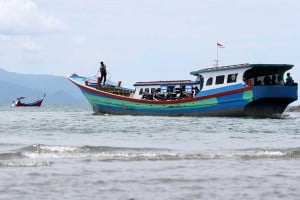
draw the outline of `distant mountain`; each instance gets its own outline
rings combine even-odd
[[[21,74],[10,72],[0,69],[0,104],[9,104],[16,98],[21,96],[25,96],[26,98],[24,102],[34,101],[43,96],[46,92],[46,96],[43,104],[82,104],[87,103],[87,101],[82,94],[79,89],[63,76],[43,75]]]

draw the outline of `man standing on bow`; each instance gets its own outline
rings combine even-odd
[[[100,70],[99,68],[101,75],[99,84],[101,84],[101,83],[103,79],[103,85],[105,85],[107,72],[106,70],[106,66],[102,60],[100,63]]]

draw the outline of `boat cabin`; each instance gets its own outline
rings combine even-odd
[[[254,86],[265,85],[287,85],[284,81],[284,75],[286,71],[290,70],[293,66],[294,65],[284,64],[248,64],[251,68],[245,71],[244,74],[244,78],[249,81],[251,81]]]
[[[200,86],[201,92],[196,96],[202,96],[225,91],[239,88],[246,85],[258,86],[275,85],[284,85],[284,73],[293,67],[293,65],[283,64],[242,64],[225,66],[208,68],[194,71],[189,74],[196,76],[196,81]]]

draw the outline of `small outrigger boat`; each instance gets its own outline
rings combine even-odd
[[[20,101],[23,99],[25,99],[25,97],[21,97],[15,98],[17,99],[13,101],[12,106],[13,107],[40,107],[44,99],[46,94],[44,94],[43,97],[36,101],[32,103],[24,103]]]
[[[88,78],[73,74],[67,78],[77,86],[78,86],[92,106],[95,113],[100,113],[130,115],[176,116],[269,116],[283,113],[287,106],[292,102],[298,99],[297,93],[298,89],[297,82],[289,85],[283,83],[285,73],[293,67],[293,65],[285,64],[248,64],[242,64],[207,68],[191,72],[190,74],[195,76],[195,81],[187,80],[158,81],[144,82],[136,82],[134,85],[135,89],[124,88],[119,84],[114,84],[100,85],[96,78]]]

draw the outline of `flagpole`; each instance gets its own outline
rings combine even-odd
[[[220,66],[219,65],[219,56],[218,49],[220,48],[224,48],[224,46],[217,41],[217,54],[216,67]]]
[[[218,44],[218,40],[217,43],[217,55],[216,62],[216,66],[217,68],[219,63],[218,56],[218,51],[219,47]]]

